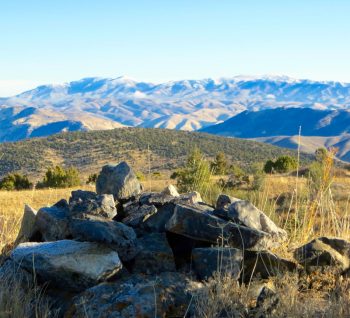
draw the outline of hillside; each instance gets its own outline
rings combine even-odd
[[[31,137],[45,136],[64,131],[71,131],[111,129],[125,126],[175,129],[193,131],[224,121],[246,110],[253,111],[286,107],[294,107],[333,110],[346,109],[350,106],[350,84],[338,82],[324,82],[294,79],[287,77],[266,76],[260,77],[246,77],[239,76],[230,78],[173,81],[162,83],[141,82],[125,77],[119,77],[114,79],[93,77],[58,85],[44,85],[16,96],[0,99],[0,142],[20,140]]]
[[[279,108],[252,112],[253,111],[246,111],[239,114],[222,123],[201,129],[205,132],[225,136],[245,138],[253,138],[258,141],[265,142],[278,146],[296,149],[298,142],[297,134],[300,126],[302,135],[301,142],[301,148],[303,152],[313,153],[318,147],[337,147],[339,150],[337,155],[341,160],[350,161],[350,110],[318,110],[307,108]]]
[[[99,170],[102,164],[110,162],[117,162],[121,160],[127,160],[138,170],[146,172],[148,168],[148,159],[150,154],[152,171],[159,171],[173,169],[183,164],[188,153],[192,150],[194,146],[198,146],[207,156],[212,157],[219,151],[224,151],[232,161],[244,167],[256,162],[263,162],[269,159],[285,154],[295,155],[294,151],[257,142],[231,138],[226,138],[202,133],[159,129],[133,128],[122,128],[112,130],[83,132],[77,132],[63,133],[44,138],[35,138],[17,142],[0,144],[0,176],[12,171],[20,171],[31,175],[37,179],[46,168],[54,164],[61,164],[67,166],[76,166],[84,174],[91,173]],[[302,160],[307,161],[310,157],[302,154]]]

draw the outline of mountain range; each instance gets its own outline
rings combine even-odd
[[[338,82],[325,82],[306,80],[299,80],[281,76],[244,77],[239,76],[231,78],[173,81],[159,84],[136,81],[126,77],[121,77],[113,79],[92,77],[60,85],[44,85],[12,97],[0,98],[0,142],[14,141],[31,137],[45,136],[65,131],[113,129],[128,126],[164,128],[193,131],[224,122],[237,115],[242,117],[246,110],[252,114],[271,109],[280,108],[282,112],[289,108],[324,110],[328,112],[350,109],[350,84]],[[284,122],[293,128],[290,132],[298,129],[294,122],[289,124],[285,116]],[[282,131],[274,130],[275,136],[283,136]],[[339,128],[337,134],[344,133]],[[270,136],[266,134],[255,138]],[[243,133],[239,137],[245,137]]]
[[[299,143],[299,128],[301,133],[300,142],[301,151],[310,153],[315,151],[318,147],[334,147],[338,148],[337,157],[345,161],[350,161],[350,110],[346,109],[330,110],[320,110],[308,108],[278,108],[258,111],[245,111],[237,115],[222,123],[201,129],[203,132],[230,137],[237,137],[256,140],[287,148],[297,148]]]

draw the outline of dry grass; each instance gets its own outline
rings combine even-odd
[[[329,279],[333,279],[332,274],[321,275],[317,276],[317,282],[321,287],[326,285],[326,288],[316,289],[305,288],[301,283],[300,277],[296,274],[285,274],[272,278],[268,281],[253,281],[248,285],[240,284],[229,276],[219,274],[205,283],[204,288],[199,291],[194,297],[192,301],[195,317],[207,318],[218,317],[249,317],[254,318],[258,317],[285,318],[289,317],[302,318],[323,318],[350,317],[350,279],[338,279],[330,289],[329,286]],[[267,288],[270,293],[262,302],[257,302],[257,297],[263,287]],[[303,278],[309,280],[309,276]]]

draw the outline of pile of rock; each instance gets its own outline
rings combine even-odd
[[[62,315],[69,317],[158,317],[169,316],[176,317],[191,313],[188,307],[193,294],[201,288],[201,281],[210,278],[217,271],[244,281],[249,280],[255,275],[265,278],[280,272],[297,270],[298,264],[278,257],[269,251],[287,240],[287,233],[276,225],[261,211],[249,202],[223,195],[218,196],[216,208],[204,203],[197,192],[180,195],[173,186],[168,186],[162,193],[142,193],[142,188],[131,168],[124,161],[116,166],[104,166],[96,182],[96,193],[78,190],[72,192],[69,202],[62,200],[50,207],[44,207],[37,211],[25,206],[21,230],[16,242],[17,246],[0,269],[0,275],[8,275],[12,268],[16,268],[16,273],[21,272],[28,282],[33,277],[41,284],[46,284],[48,292],[62,298],[58,302]],[[349,260],[341,255],[349,255],[350,244],[323,238],[295,251],[295,255],[300,264],[310,266],[335,262],[345,270],[349,268]]]

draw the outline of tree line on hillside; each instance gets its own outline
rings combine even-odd
[[[265,174],[280,173],[286,173],[297,170],[298,165],[297,161],[294,157],[287,155],[281,156],[274,160],[267,160],[264,165],[257,163],[251,165],[248,170],[244,170],[239,166],[230,161],[224,152],[218,152],[212,161],[205,156],[198,147],[195,147],[187,158],[186,164],[172,173],[171,178],[177,180],[178,187],[181,192],[185,192],[197,190],[199,191],[213,185],[209,182],[213,176],[228,176],[228,178],[217,178],[217,185],[223,188],[233,188],[243,186],[247,187],[253,190],[259,189],[263,183]],[[64,168],[60,166],[55,166],[47,170],[42,180],[35,185],[36,188],[62,188],[78,186],[82,182],[80,178],[78,169],[75,167]],[[27,176],[19,173],[10,173],[0,180],[0,190],[20,190],[29,189],[34,186]],[[322,167],[327,157],[327,149],[321,148],[315,152],[315,161],[308,166],[309,177],[315,180],[322,177]],[[95,173],[89,176],[87,182],[88,184],[96,182],[97,174]],[[137,172],[139,180],[141,178],[142,172]]]
[[[61,188],[72,187],[80,185],[81,183],[78,170],[76,168],[72,167],[66,169],[59,166],[55,166],[47,170],[42,181],[38,182],[35,186],[38,188]],[[17,173],[10,173],[3,178],[0,182],[0,189],[9,191],[16,190],[22,190],[29,189],[33,188],[34,184],[29,180],[28,176]]]

